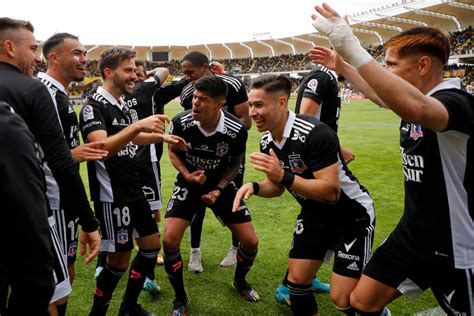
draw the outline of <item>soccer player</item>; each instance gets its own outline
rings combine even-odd
[[[338,123],[341,107],[341,100],[339,96],[338,77],[336,73],[323,66],[318,65],[305,77],[301,80],[298,92],[295,109],[295,114],[302,114],[311,116],[316,118],[327,125],[337,133],[338,129]],[[281,284],[277,288],[275,292],[275,299],[280,303],[289,304],[289,293],[286,285],[288,272],[287,273]],[[328,284],[322,283],[319,279],[315,278],[312,283],[312,290],[315,292],[329,293],[330,288]],[[341,146],[341,153],[347,165],[354,159],[354,155],[350,149],[346,149]]]
[[[0,288],[8,290],[2,293],[0,311],[1,315],[49,315],[48,306],[54,290],[52,241],[48,221],[48,209],[45,193],[44,176],[41,168],[36,144],[33,136],[23,120],[5,102],[0,102],[0,146],[2,150],[0,154],[0,197],[3,201],[0,228],[3,240],[9,240],[4,245],[2,251],[8,255],[3,256],[0,265]],[[10,286],[8,306],[3,306],[7,299],[6,295]]]
[[[316,117],[319,120],[327,125],[337,133],[338,131],[338,125],[341,109],[341,101],[338,83],[338,77],[337,73],[321,65],[317,65],[302,81],[299,87],[295,109],[295,114],[302,114]],[[351,149],[341,146],[341,152],[347,165],[354,159],[354,155]]]
[[[237,209],[243,198],[248,199],[252,194],[269,198],[279,196],[287,189],[301,205],[301,212],[297,218],[288,263],[289,272],[287,284],[290,293],[291,309],[295,315],[315,315],[318,310],[311,288],[313,278],[329,251],[334,251],[335,257],[331,282],[330,297],[338,309],[344,312],[350,307],[349,297],[356,284],[369,257],[373,239],[375,216],[372,199],[367,191],[349,170],[341,158],[339,143],[336,133],[323,123],[312,117],[295,114],[287,109],[291,90],[291,82],[284,76],[268,75],[256,78],[252,83],[249,95],[250,115],[258,130],[265,133],[261,139],[260,146],[261,152],[250,154],[250,160],[256,169],[266,174],[266,179],[260,182],[248,183],[240,188],[235,198],[233,210]]]
[[[150,71],[146,71],[145,64],[141,61],[136,60],[138,84],[136,86],[132,95],[128,96],[125,100],[134,120],[142,119],[155,114],[164,114],[164,105],[173,100],[187,83],[187,81],[182,81],[167,85],[165,87],[161,86],[169,75],[169,70],[165,68],[155,68]],[[142,182],[142,189],[149,203],[155,219],[158,224],[161,220],[160,210],[162,206],[161,195],[161,181],[160,160],[163,153],[163,142],[138,147],[137,156],[140,177]],[[155,279],[154,274],[147,276],[144,285],[144,290],[153,295],[158,294],[161,290]],[[156,262],[163,265],[163,258],[160,251]]]
[[[86,50],[76,36],[66,33],[56,33],[43,43],[43,56],[47,59],[48,67],[46,73],[38,72],[38,77],[51,91],[55,99],[60,122],[73,158],[78,163],[89,160],[100,160],[107,156],[107,152],[99,149],[103,146],[103,142],[80,145],[77,116],[70,102],[68,94],[70,82],[79,82],[84,80],[86,68]],[[69,281],[72,285],[75,275],[74,264],[76,260],[78,242],[78,216],[72,211],[65,211],[61,206],[57,184],[48,167],[45,170],[47,182],[47,193],[49,204],[53,212],[58,235],[62,244],[63,251],[67,258],[67,266],[69,277]],[[55,302],[59,315],[66,315],[67,297]]]
[[[351,305],[362,315],[379,315],[383,307],[402,295],[414,299],[427,288],[431,288],[440,306],[450,315],[474,315],[473,279],[474,257],[474,234],[473,215],[474,177],[473,166],[474,100],[472,96],[461,90],[457,80],[443,80],[443,67],[449,59],[449,37],[433,27],[418,27],[404,31],[385,42],[385,68],[379,64],[358,44],[344,20],[326,4],[316,7],[319,16],[313,15],[313,25],[329,38],[338,55],[328,50],[317,47],[312,52],[312,58],[319,63],[323,63],[339,72],[377,103],[390,109],[401,117],[400,132],[400,147],[405,183],[405,207],[402,219],[388,238],[376,251],[366,267],[359,283],[351,295]]]
[[[137,144],[147,144],[174,138],[162,134],[164,127],[162,120],[166,120],[166,116],[154,115],[132,123],[131,115],[121,95],[131,95],[137,79],[135,72],[136,68],[134,60],[136,52],[120,47],[112,47],[102,53],[99,62],[99,67],[104,83],[86,102],[81,111],[80,118],[80,127],[85,142],[105,141],[103,149],[109,151],[105,161],[88,161],[88,167],[91,195],[96,213],[100,221],[102,238],[101,251],[108,251],[107,264],[98,276],[91,315],[105,315],[115,288],[121,277],[128,267],[133,246],[133,237],[138,236],[136,239],[139,250],[131,265],[127,286],[118,315],[151,315],[136,303],[146,277],[152,273],[160,246],[158,229],[147,201],[141,187],[136,158]]]
[[[193,94],[195,90],[194,86],[194,82],[200,78],[207,75],[214,75],[222,79],[227,84],[227,94],[224,109],[239,118],[248,130],[251,126],[251,121],[248,115],[248,99],[245,87],[240,79],[234,77],[228,74],[214,73],[210,71],[209,60],[206,55],[196,51],[192,51],[183,58],[181,65],[182,71],[189,82],[183,89],[180,95],[181,103],[185,110],[189,110],[192,106]],[[199,273],[203,271],[201,259],[200,243],[205,212],[198,213],[191,223],[191,247],[190,260],[188,265],[188,269],[193,272]],[[232,266],[236,264],[236,258],[238,247],[238,238],[232,235],[232,247],[219,265],[226,267]],[[238,175],[234,180],[235,185],[238,187],[242,186],[245,167],[245,160],[240,167]]]
[[[247,131],[240,120],[223,109],[227,88],[225,82],[217,76],[204,76],[194,83],[193,102],[192,108],[175,116],[172,121],[171,133],[185,139],[187,143],[187,151],[182,150],[172,143],[169,147],[169,154],[172,164],[178,171],[177,181],[165,215],[165,236],[163,241],[165,268],[176,295],[173,305],[173,316],[184,315],[189,301],[184,288],[182,261],[180,251],[180,245],[184,232],[198,213],[205,212],[207,206],[211,208],[217,218],[236,235],[240,243],[237,256],[237,264],[233,284],[245,300],[258,302],[259,296],[244,278],[250,269],[257,254],[258,241],[251,220],[250,213],[245,204],[241,203],[237,212],[232,213],[232,204],[236,191],[234,181],[245,152],[245,146],[247,138]]]
[[[57,115],[57,110],[49,90],[40,82],[31,78],[36,67],[40,61],[37,52],[38,45],[33,34],[33,27],[30,22],[0,17],[0,99],[8,102],[11,106],[25,121],[39,144],[44,155],[44,159],[52,173],[59,188],[59,194],[65,210],[77,214],[83,232],[80,236],[81,254],[85,254],[85,245],[90,244],[90,255],[85,259],[85,263],[89,263],[97,254],[100,242],[100,236],[98,230],[98,222],[90,207],[78,169],[72,157]],[[55,255],[54,269],[57,285],[51,303],[70,294],[71,288],[69,282],[65,255],[61,248],[55,228],[51,229]],[[55,222],[51,210],[48,215],[50,226],[54,228]]]

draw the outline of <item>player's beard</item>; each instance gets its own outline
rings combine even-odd
[[[121,78],[114,77],[114,85],[117,87],[119,87],[121,94],[126,95],[131,95],[133,91],[134,86],[135,85],[134,81],[129,79],[121,80]],[[130,83],[134,84],[133,85],[133,86],[129,86]]]

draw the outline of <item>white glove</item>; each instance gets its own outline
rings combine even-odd
[[[315,29],[328,37],[335,51],[339,54],[356,68],[359,68],[373,60],[372,56],[356,41],[348,24],[339,16],[327,18],[318,15],[312,24]]]

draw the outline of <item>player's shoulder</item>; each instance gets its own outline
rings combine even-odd
[[[223,80],[228,86],[229,87],[234,89],[238,91],[239,90],[240,90],[243,85],[243,82],[238,78],[228,74],[217,74],[216,72],[215,76]]]
[[[105,97],[98,92],[97,91],[93,93],[86,99],[85,105],[90,105],[94,107],[105,107],[109,103]]]
[[[242,133],[246,132],[246,128],[243,125],[242,121],[234,115],[226,111],[222,111],[224,115],[224,126],[226,130],[229,130],[236,133]]]
[[[306,115],[300,114],[296,114],[294,121],[293,128],[305,134],[309,134],[314,128],[321,125],[322,124],[319,120],[314,117]]]
[[[174,126],[175,125],[181,126],[182,130],[183,129],[190,126],[194,121],[194,120],[192,117],[192,110],[190,109],[191,110],[186,110],[175,115],[172,120]]]

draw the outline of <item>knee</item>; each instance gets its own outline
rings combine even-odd
[[[179,250],[180,246],[179,240],[177,238],[173,238],[173,236],[169,235],[165,235],[165,237],[163,240],[163,250],[168,253],[173,253]]]
[[[118,270],[125,270],[128,268],[129,262],[129,256],[119,255],[111,255],[109,254],[107,261],[108,265]]]
[[[379,311],[384,309],[385,305],[380,306],[376,302],[372,300],[368,300],[362,297],[355,291],[353,291],[350,296],[350,305],[354,308],[359,311],[368,312],[374,312]]]
[[[334,291],[331,287],[330,293],[330,297],[333,303],[336,307],[337,309],[342,310],[346,308],[351,306],[350,297],[349,293],[343,293]]]
[[[254,236],[250,238],[246,238],[240,242],[241,244],[241,245],[245,251],[250,253],[254,253],[256,252],[258,248],[259,242],[258,238],[254,235]]]

